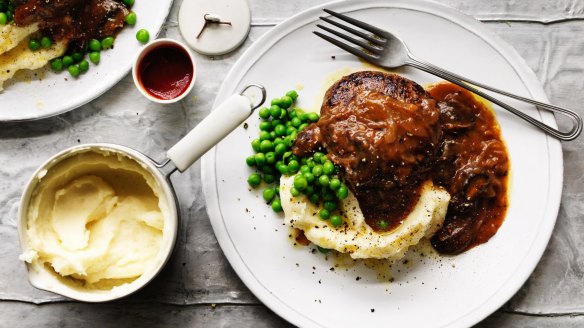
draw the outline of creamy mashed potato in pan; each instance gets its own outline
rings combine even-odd
[[[88,151],[69,157],[50,168],[46,174],[40,177],[29,204],[26,225],[26,249],[20,258],[30,263],[33,269],[41,270],[43,266],[49,268],[60,278],[72,285],[84,288],[105,290],[133,281],[158,264],[165,223],[168,219],[166,201],[158,184],[147,170],[135,161],[121,154],[104,151]]]

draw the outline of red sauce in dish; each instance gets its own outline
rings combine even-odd
[[[180,47],[175,45],[168,44],[166,45],[161,45],[149,51],[143,58],[139,64],[137,76],[143,88],[153,97],[164,100],[168,100],[176,98],[183,94],[188,88],[194,76],[194,67],[189,55],[185,50]]]

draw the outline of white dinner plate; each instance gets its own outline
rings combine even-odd
[[[306,327],[362,327],[385,326],[408,327],[465,327],[479,322],[504,304],[524,283],[538,263],[553,230],[560,202],[563,172],[561,143],[500,108],[495,109],[510,156],[509,205],[505,221],[495,236],[487,243],[452,258],[429,254],[423,248],[392,268],[393,283],[377,276],[377,271],[360,264],[335,266],[340,260],[312,251],[313,247],[293,247],[281,215],[277,215],[263,202],[260,189],[249,192],[246,178],[252,171],[244,162],[252,152],[250,141],[258,135],[258,118],[256,114],[247,120],[248,128],[238,128],[204,157],[202,168],[203,185],[210,219],[221,248],[239,276],[251,291],[272,310],[293,324]],[[337,2],[323,6],[391,31],[403,39],[416,56],[470,78],[522,95],[546,101],[545,94],[536,77],[516,52],[481,23],[452,9],[430,2],[369,0],[357,2]],[[288,90],[300,85],[299,108],[318,108],[324,83],[332,74],[353,69],[365,68],[363,63],[312,34],[319,16],[324,15],[319,6],[298,14],[272,29],[252,45],[233,67],[218,93],[216,105],[248,83],[260,83],[266,86],[269,99],[283,95]],[[397,72],[423,85],[438,81],[435,77],[407,67]],[[556,125],[553,115],[514,101],[508,102],[552,126]]]
[[[91,64],[88,72],[75,79],[65,70],[59,73],[52,72],[48,67],[32,72],[19,72],[15,78],[4,83],[4,91],[0,91],[0,121],[21,121],[38,119],[57,115],[79,107],[96,98],[111,88],[129,72],[136,54],[143,45],[137,41],[135,34],[140,29],[147,29],[150,33],[151,40],[157,36],[172,6],[172,0],[136,0],[132,8],[138,18],[135,26],[126,26],[117,36],[113,49],[102,51],[100,64],[96,65]]]

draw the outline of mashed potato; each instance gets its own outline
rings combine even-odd
[[[31,51],[28,47],[29,37],[38,31],[38,24],[33,24],[23,27],[19,27],[14,24],[8,24],[0,28],[0,91],[3,91],[3,84],[14,76],[17,71],[26,69],[33,70],[43,67],[51,60],[60,56],[65,53],[67,46],[66,42],[56,42],[49,48],[45,49],[43,48],[36,51]]]
[[[166,218],[166,203],[161,190],[151,174],[135,161],[123,155],[104,151],[88,151],[68,158],[52,167],[45,175],[40,177],[29,204],[26,225],[26,248],[21,259],[31,263],[33,269],[40,270],[43,266],[51,269],[59,278],[75,278],[67,281],[88,289],[109,289],[135,280],[158,263]]]
[[[335,228],[327,221],[320,219],[317,214],[319,209],[304,196],[294,197],[290,194],[290,189],[293,185],[293,176],[288,177],[282,176],[280,183],[280,194],[282,206],[285,214],[285,223],[289,226],[303,231],[308,240],[321,247],[349,254],[352,258],[359,259],[371,258],[396,260],[402,258],[410,246],[416,245],[422,238],[431,236],[440,228],[444,220],[449,202],[451,196],[443,189],[435,186],[429,181],[424,183],[420,198],[414,208],[401,225],[391,231],[385,232],[377,232],[367,225],[356,198],[351,192],[345,200],[340,202],[345,224],[339,228]]]

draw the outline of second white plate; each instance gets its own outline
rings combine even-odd
[[[131,9],[137,13],[138,18],[136,26],[126,26],[116,38],[114,49],[101,52],[101,62],[97,65],[91,64],[88,72],[76,79],[71,77],[66,70],[59,73],[54,73],[48,68],[37,70],[33,72],[19,72],[16,77],[4,84],[4,91],[0,92],[0,121],[21,121],[38,119],[57,115],[71,110],[83,105],[96,98],[111,88],[127,74],[131,68],[135,56],[142,46],[136,39],[135,34],[140,29],[146,29],[150,32],[151,40],[157,36],[168,15],[173,2],[172,0],[137,0]]]

